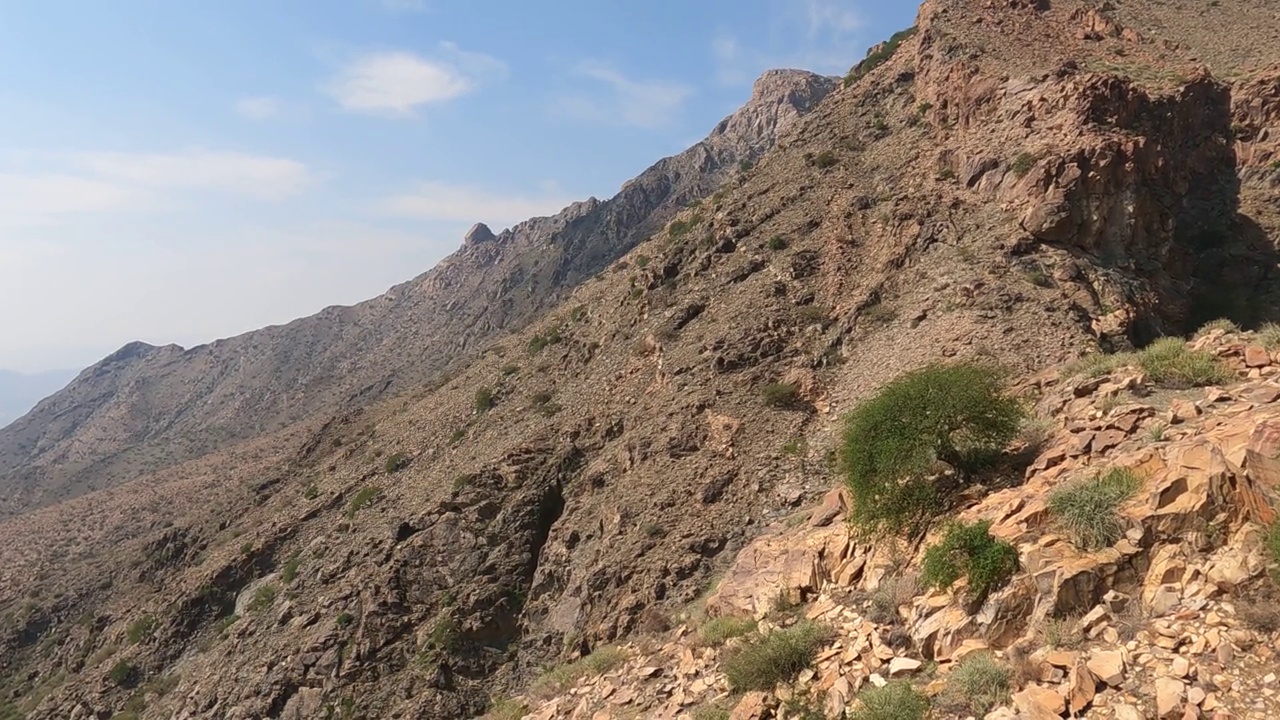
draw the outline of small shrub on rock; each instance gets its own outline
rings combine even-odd
[[[981,521],[972,525],[956,522],[948,526],[942,542],[927,547],[922,564],[922,582],[931,587],[946,590],[962,577],[967,577],[969,593],[979,602],[1008,582],[1020,565],[1017,550],[1009,543],[990,536],[990,521]]]
[[[530,690],[536,697],[549,698],[560,694],[582,678],[598,676],[622,664],[626,659],[625,651],[611,645],[597,649],[590,654],[575,661],[549,670],[533,683]]]
[[[712,647],[718,647],[724,645],[728,640],[744,636],[754,631],[758,625],[754,619],[744,617],[724,616],[708,620],[699,631],[699,644]]]
[[[883,687],[866,686],[857,696],[857,707],[848,715],[853,720],[925,720],[929,713],[930,705],[928,697],[912,686],[907,680],[891,681]]]
[[[138,670],[134,665],[125,660],[120,660],[112,666],[108,674],[109,681],[118,686],[126,688],[136,686],[138,679]]]
[[[1216,357],[1208,352],[1190,349],[1182,339],[1174,337],[1160,338],[1138,354],[1139,364],[1153,382],[1164,387],[1178,389],[1207,386],[1228,382],[1233,377],[1227,367]]]
[[[946,700],[964,708],[974,715],[982,717],[996,707],[1008,701],[1012,686],[1012,672],[1010,668],[997,661],[991,653],[979,652],[968,655],[962,659],[947,677],[945,696]]]
[[[868,533],[921,531],[944,505],[928,476],[940,460],[958,471],[1005,448],[1018,432],[1027,413],[1019,400],[1006,394],[1003,374],[993,367],[979,362],[933,365],[905,375],[885,386],[877,395],[858,406],[846,417],[841,459],[854,500],[853,521]]]
[[[493,389],[488,386],[477,388],[474,396],[473,405],[474,409],[477,414],[482,414],[493,408],[495,402]]]
[[[1117,508],[1136,493],[1142,485],[1141,477],[1128,468],[1116,468],[1107,472],[1053,491],[1047,501],[1048,512],[1076,546],[1086,550],[1095,550],[1110,546],[1123,535],[1123,526]]]
[[[389,456],[385,462],[384,469],[387,474],[395,474],[408,467],[411,461],[409,456],[400,452],[396,452]]]
[[[798,400],[799,392],[798,387],[791,383],[772,383],[763,387],[761,392],[762,398],[766,405],[776,408],[786,408],[795,406]]]
[[[1239,333],[1242,329],[1233,321],[1226,318],[1219,318],[1205,323],[1197,330],[1195,337],[1199,338],[1205,336],[1214,331],[1221,331],[1225,333]]]
[[[1280,324],[1272,322],[1264,324],[1258,331],[1258,339],[1261,345],[1269,351],[1274,351],[1280,348]]]
[[[131,644],[136,644],[150,637],[156,625],[156,620],[154,616],[150,615],[146,615],[136,620],[130,624],[127,630],[127,636]]]
[[[780,682],[790,680],[811,664],[817,652],[828,638],[828,629],[808,621],[802,621],[790,627],[754,636],[728,654],[724,664],[724,669],[732,690],[736,692],[771,689]]]
[[[373,486],[367,486],[358,491],[348,506],[346,515],[349,519],[354,517],[357,513],[371,505],[380,493],[380,489]]]

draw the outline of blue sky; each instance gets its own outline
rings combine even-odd
[[[427,269],[458,246],[467,226],[482,220],[496,229],[592,195],[603,198],[657,159],[688,147],[749,96],[752,79],[770,67],[799,67],[840,75],[873,43],[912,23],[915,5],[861,0],[650,0],[643,2],[468,0],[124,0],[115,3],[30,0],[0,8],[0,366],[26,371],[86,365],[130,340],[191,345],[368,298]]]

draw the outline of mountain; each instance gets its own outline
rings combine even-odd
[[[0,369],[0,428],[28,412],[42,399],[61,389],[77,374],[73,371],[51,371],[29,374]]]
[[[481,223],[468,232],[464,246],[433,269],[379,297],[352,307],[331,307],[311,317],[191,349],[132,343],[90,368],[69,386],[0,433],[0,517],[104,487],[318,415],[364,404],[386,395],[412,389],[466,363],[490,338],[521,327],[555,305],[574,288],[666,224],[680,208],[707,195],[759,157],[838,84],[836,80],[801,71],[783,70],[763,74],[746,104],[715,127],[707,138],[680,154],[661,160],[624,186],[612,199],[577,202],[553,217],[531,219],[496,235]]]
[[[1280,231],[1280,17],[1262,0],[1221,3],[929,0],[912,29],[877,47],[750,166],[657,226],[518,327],[511,323],[435,382],[399,380],[383,392],[313,401],[284,374],[265,373],[255,392],[336,409],[190,456],[132,480],[0,521],[0,715],[34,718],[473,718],[507,695],[546,701],[536,717],[637,717],[669,701],[685,712],[728,691],[721,665],[689,681],[719,656],[713,648],[657,650],[688,627],[688,607],[752,577],[798,593],[779,602],[841,602],[802,608],[848,635],[800,685],[811,690],[839,658],[848,691],[938,663],[917,685],[933,694],[959,651],[1015,652],[1021,635],[1084,615],[1083,643],[1012,676],[1027,717],[1061,717],[1089,706],[1088,691],[1137,709],[1127,716],[1274,715],[1273,698],[1235,679],[1264,682],[1276,631],[1241,627],[1236,610],[1266,604],[1261,555],[1275,491],[1275,429],[1244,439],[1275,405],[1277,290]],[[999,360],[1020,393],[1057,440],[1040,456],[1014,444],[954,501],[965,520],[991,519],[1017,545],[1019,570],[998,604],[967,604],[939,589],[890,597],[878,622],[863,602],[889,572],[915,569],[921,538],[862,538],[835,524],[819,549],[794,531],[838,483],[844,414],[899,374],[950,359]],[[1042,505],[1049,491],[1122,462],[1146,479],[1117,542],[1093,553],[1072,552]],[[118,405],[111,422],[89,423],[54,397],[29,416],[97,429],[38,434],[73,458],[107,458],[113,432],[181,439],[169,427],[218,413],[208,404],[156,426],[146,403]],[[1095,375],[1068,381],[1061,365],[1082,355],[1142,348],[1159,335],[1186,336],[1217,315],[1229,316],[1193,344],[1197,366],[1180,367],[1163,342],[1162,368],[1183,382],[1157,386],[1145,368],[1106,372],[1133,357],[1095,359]],[[80,377],[147,387],[151,374],[125,372],[212,351],[134,346]],[[768,683],[738,717],[795,717],[801,696]],[[556,277],[538,257],[566,258],[555,245],[528,255],[520,278]],[[660,665],[600,665],[615,643]],[[346,372],[387,351],[372,339],[344,358]],[[502,247],[479,228],[460,256]],[[1223,376],[1187,379],[1205,363],[1224,363]],[[561,692],[594,670],[606,670],[599,684]],[[978,715],[938,704],[942,718]],[[165,394],[150,395],[152,407],[177,407]],[[466,279],[447,263],[431,276]],[[487,288],[516,299],[521,284]],[[794,622],[770,615],[762,628]]]

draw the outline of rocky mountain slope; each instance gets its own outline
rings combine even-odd
[[[375,299],[350,307],[331,307],[312,317],[190,349],[131,344],[90,368],[70,386],[0,433],[0,517],[107,486],[315,416],[356,406],[418,386],[466,363],[489,339],[538,317],[573,289],[660,228],[683,206],[704,197],[765,152],[837,84],[833,79],[801,71],[769,71],[756,82],[751,99],[702,141],[678,155],[663,159],[626,184],[614,198],[574,203],[556,216],[525,221],[497,235],[481,223],[470,231],[462,248],[433,269]]]
[[[23,415],[35,406],[39,401],[61,389],[74,377],[75,373],[68,371],[53,371],[31,374],[26,374],[0,369],[0,428]]]
[[[444,383],[321,421],[294,425],[131,482],[0,523],[0,699],[30,718],[84,718],[131,712],[143,718],[463,718],[487,712],[496,694],[520,695],[549,668],[649,633],[664,639],[672,618],[725,574],[762,531],[827,493],[838,475],[828,460],[843,412],[897,374],[939,358],[995,357],[1025,377],[1087,351],[1124,349],[1224,313],[1246,323],[1276,316],[1275,252],[1280,72],[1262,52],[1280,21],[1260,0],[1210,6],[1134,0],[1113,7],[1071,2],[933,0],[921,8],[917,29],[875,51],[754,166],[578,287],[531,326],[502,336]],[[1044,533],[1032,507],[1043,490],[1094,457],[1117,459],[1148,416],[1110,423],[1070,405],[1043,408],[1074,455],[1048,453],[1030,483],[971,501],[1024,551],[1041,540],[1047,573],[1078,561]],[[881,638],[897,658],[944,660],[963,639],[981,639],[1002,652],[1063,586],[1057,574],[1030,574],[1015,586],[1036,612],[963,621],[946,594],[910,601],[912,623],[928,609],[930,636]],[[1080,558],[1078,610],[1104,588],[1130,595],[1150,551],[1182,536],[1162,524],[1106,558]],[[1232,517],[1225,534],[1202,550],[1254,556],[1244,518]],[[1257,386],[1229,387],[1231,412],[1266,412],[1252,395]],[[710,669],[696,690],[683,686],[689,711],[721,688]],[[1157,517],[1185,513],[1177,499],[1199,497],[1173,482]],[[1221,345],[1237,365],[1248,365],[1253,336]],[[1190,603],[1232,598],[1203,585],[1178,593]],[[868,662],[847,632],[839,669]],[[551,710],[604,700],[594,684]],[[1058,676],[1051,659],[1034,694],[1047,701]],[[1236,32],[1204,36],[1196,28],[1223,15]],[[598,717],[640,716],[641,707],[619,702]],[[658,651],[646,678],[675,679]],[[1173,659],[1154,651],[1134,658],[1146,669]],[[1204,517],[1236,507],[1216,494]],[[1102,693],[1108,707],[1148,701]],[[872,556],[845,546],[834,576],[846,560]],[[831,678],[831,657],[819,658],[820,684]],[[1240,376],[1260,381],[1272,358]],[[838,582],[877,584],[850,571]]]

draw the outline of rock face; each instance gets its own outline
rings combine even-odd
[[[613,199],[577,202],[553,217],[530,219],[496,235],[480,222],[467,233],[463,247],[432,270],[363,304],[327,309],[314,316],[191,349],[132,344],[87,370],[70,386],[0,433],[0,518],[124,481],[145,471],[172,465],[301,420],[358,407],[383,396],[411,389],[467,362],[487,341],[539,317],[579,285],[666,224],[682,206],[704,198],[737,172],[740,162],[754,162],[837,85],[835,80],[803,71],[770,71],[759,79],[747,104],[715,127],[709,137],[680,154],[662,160],[625,185]]]
[[[1019,664],[1019,694],[1040,712],[1155,717],[1154,678],[1175,677],[1185,685],[1182,714],[1234,710],[1256,700],[1258,717],[1280,716],[1267,688],[1276,635],[1246,627],[1246,595],[1265,575],[1262,524],[1272,479],[1246,461],[1255,426],[1276,420],[1280,366],[1247,349],[1275,344],[1261,334],[1211,331],[1193,342],[1226,364],[1223,387],[1160,393],[1137,367],[1089,379],[1041,372],[1080,354],[1195,323],[1211,275],[1244,263],[1224,299],[1254,291],[1258,311],[1268,308],[1272,222],[1261,179],[1244,181],[1230,117],[1251,107],[1237,92],[1257,71],[1231,62],[1276,54],[1274,4],[1247,0],[1206,8],[1146,0],[1112,3],[932,0],[922,8],[917,33],[863,62],[856,76],[786,125],[739,118],[778,138],[773,149],[663,230],[639,232],[625,203],[589,201],[465,247],[435,271],[325,329],[314,318],[284,332],[310,365],[253,385],[220,384],[253,366],[245,344],[202,349],[136,348],[87,375],[78,392],[123,381],[148,404],[99,406],[111,424],[51,401],[40,421],[78,429],[59,437],[33,435],[23,452],[101,461],[101,448],[66,438],[145,433],[181,455],[201,452],[172,442],[180,428],[247,416],[209,400],[157,427],[174,389],[143,371],[153,363],[184,363],[234,348],[244,353],[202,365],[201,382],[246,389],[243,407],[327,404],[324,388],[370,378],[364,359],[476,352],[441,383],[224,447],[216,453],[0,523],[0,699],[34,720],[112,716],[145,701],[144,718],[262,718],[304,714],[387,718],[466,717],[499,693],[521,696],[538,718],[681,717],[729,695],[722,654],[682,619],[708,593],[716,613],[764,615],[762,629],[791,623],[775,600],[837,631],[810,667],[741,709],[744,716],[795,717],[806,698],[838,718],[865,688],[907,678],[936,696],[955,662],[984,650]],[[1012,370],[1054,432],[1029,467],[965,495],[961,518],[986,521],[1020,552],[1021,571],[977,608],[963,593],[923,592],[906,577],[923,548],[909,541],[872,548],[846,537],[832,453],[844,412],[893,377],[941,358],[996,358]],[[1119,462],[1144,477],[1143,490],[1119,508],[1123,537],[1096,552],[1080,552],[1050,520],[1044,498],[1055,488]],[[624,189],[624,198],[673,198],[670,160]],[[719,131],[685,157],[694,169],[742,156]],[[531,317],[530,324],[477,352],[490,318]],[[1188,54],[1242,73],[1231,83],[1180,66]],[[457,326],[459,345],[436,349],[420,329]],[[391,385],[369,384],[366,399],[393,393],[420,366],[408,364]],[[524,293],[539,303],[573,284],[560,304],[526,315]],[[1204,42],[1199,28],[1229,16],[1236,29]],[[1199,238],[1187,228],[1247,228],[1255,234]],[[424,296],[484,299],[443,313]],[[1078,638],[1079,648],[1047,648],[1053,627]],[[545,669],[594,655],[527,692]],[[354,344],[362,351],[330,358],[309,348]],[[611,262],[600,233],[629,248]],[[1253,450],[1271,458],[1274,439],[1259,437]],[[996,718],[1016,713],[1011,692]],[[540,252],[509,255],[537,239]]]

